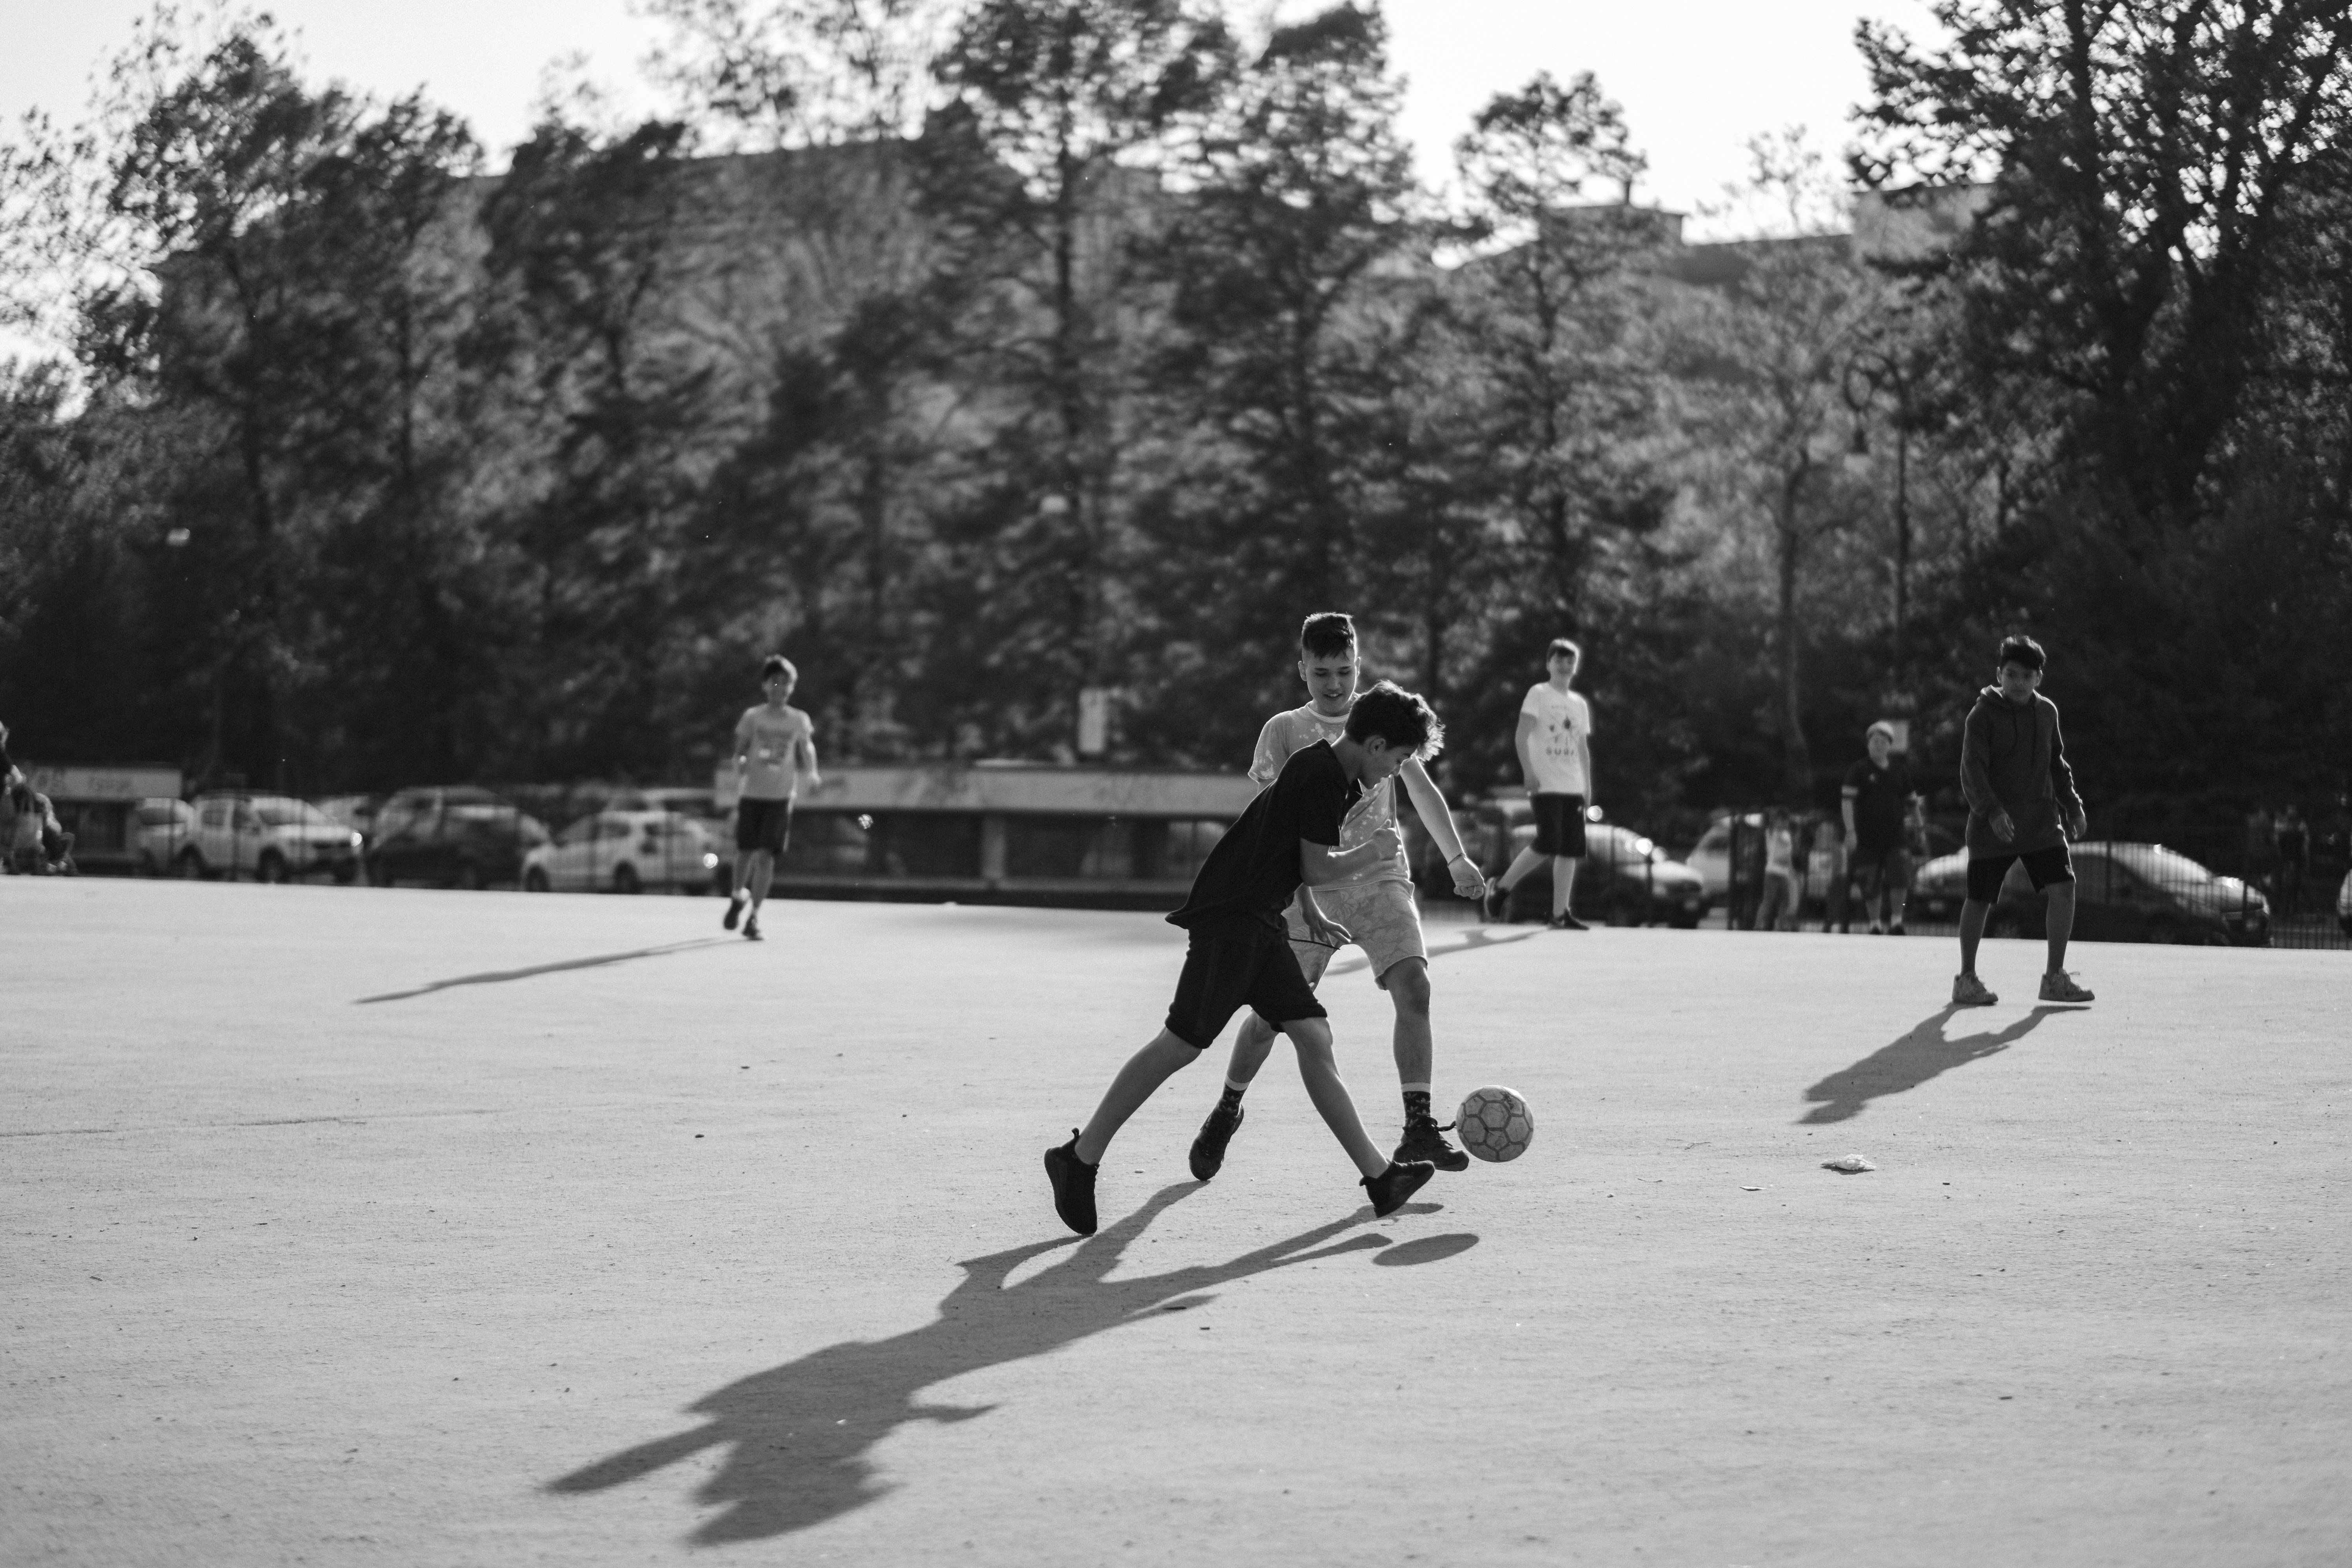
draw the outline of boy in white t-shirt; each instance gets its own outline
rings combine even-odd
[[[1339,947],[1351,941],[1365,950],[1375,984],[1389,994],[1395,1007],[1393,1046],[1404,1105],[1404,1133],[1393,1157],[1399,1163],[1427,1162],[1446,1172],[1466,1169],[1469,1157],[1446,1141],[1431,1108],[1433,1050],[1427,960],[1418,908],[1397,821],[1397,790],[1403,788],[1436,845],[1446,853],[1456,893],[1466,899],[1483,895],[1486,882],[1463,847],[1443,796],[1417,759],[1368,790],[1342,820],[1342,853],[1389,831],[1398,836],[1399,851],[1340,884],[1302,888],[1286,917],[1293,953],[1309,987],[1317,985]],[[1310,695],[1307,704],[1272,716],[1262,730],[1248,773],[1262,788],[1271,785],[1297,751],[1345,735],[1361,667],[1351,617],[1343,613],[1309,616],[1302,626],[1298,672]],[[1232,1051],[1225,1088],[1192,1146],[1190,1163],[1195,1179],[1209,1181],[1221,1167],[1226,1146],[1243,1120],[1242,1096],[1270,1055],[1276,1033],[1267,1019],[1247,1013]],[[1321,924],[1337,930],[1338,942],[1318,941],[1306,907],[1311,902]]]
[[[1592,796],[1591,715],[1586,698],[1570,689],[1581,659],[1579,645],[1565,637],[1552,639],[1547,654],[1548,680],[1532,686],[1522,702],[1514,741],[1535,816],[1536,837],[1498,879],[1484,910],[1487,919],[1497,920],[1507,907],[1509,893],[1548,857],[1552,865],[1552,930],[1588,930],[1570,910],[1577,863],[1586,853],[1586,809]]]

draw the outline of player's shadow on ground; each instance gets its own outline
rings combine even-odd
[[[1804,1099],[1816,1104],[1799,1124],[1824,1124],[1846,1121],[1859,1114],[1870,1100],[1909,1090],[1950,1069],[2006,1049],[2053,1013],[2071,1010],[2043,1005],[2000,1030],[1946,1037],[1945,1026],[1961,1009],[1948,1005],[1879,1050],[1807,1089]]]
[[[1474,927],[1466,931],[1462,941],[1428,950],[1427,957],[1432,961],[1457,953],[1523,942],[1543,933],[1538,931],[1509,936],[1495,936],[1483,927]],[[1337,975],[1355,973],[1369,966],[1370,959],[1360,947],[1355,957],[1331,964],[1326,973]]]
[[[885,1341],[838,1343],[719,1388],[691,1405],[705,1426],[624,1450],[547,1484],[558,1494],[597,1491],[634,1480],[716,1447],[730,1450],[719,1468],[697,1492],[699,1502],[725,1508],[691,1532],[695,1544],[714,1544],[769,1538],[808,1529],[876,1500],[892,1489],[875,1474],[869,1451],[899,1426],[913,1421],[962,1422],[994,1408],[926,1403],[922,1390],[975,1371],[1039,1356],[1107,1330],[1208,1303],[1206,1289],[1273,1269],[1389,1245],[1378,1234],[1332,1240],[1371,1217],[1369,1208],[1218,1265],[1192,1267],[1130,1279],[1108,1280],[1123,1252],[1161,1211],[1198,1187],[1190,1182],[1165,1187],[1132,1215],[1085,1240],[1051,1266],[1009,1287],[1003,1283],[1018,1265],[1068,1244],[1068,1238],[1036,1243],[961,1263],[965,1279],[943,1300],[935,1321]]]
[[[432,982],[412,989],[356,999],[355,1005],[404,1000],[459,986],[504,983],[553,973],[597,967],[734,942],[736,938],[716,937],[691,940],[646,948],[498,972],[486,972]]]

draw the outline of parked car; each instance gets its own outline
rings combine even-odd
[[[635,793],[643,808],[673,811],[694,820],[703,832],[710,856],[704,886],[724,897],[734,890],[734,820],[732,809],[719,805],[714,790],[680,786],[651,788]]]
[[[346,795],[319,798],[313,804],[330,817],[343,823],[362,836],[362,843],[372,835],[376,813],[382,803],[381,797],[368,795]]]
[[[1711,903],[1725,902],[1729,896],[1731,840],[1735,817],[1728,814],[1717,816],[1684,859],[1702,877]],[[1911,851],[1916,861],[1945,854],[1959,847],[1959,836],[1940,824],[1913,821],[1910,827]],[[1829,889],[1809,858],[1805,877],[1804,895],[1809,907],[1820,905],[1826,898]],[[1763,825],[1762,813],[1748,813],[1738,818],[1748,831],[1760,834]],[[1835,820],[1826,814],[1808,814],[1800,823],[1805,827],[1808,845],[1812,841],[1811,825],[1821,820]]]
[[[224,791],[200,795],[194,803],[194,821],[172,862],[176,874],[184,878],[250,877],[262,882],[281,882],[323,873],[344,884],[354,880],[360,861],[361,836],[309,803],[289,796]]]
[[[167,795],[142,799],[131,812],[128,848],[134,874],[144,877],[160,877],[176,868],[181,850],[188,844],[195,821],[195,808],[188,803]]]
[[[2339,926],[2347,936],[2352,936],[2352,871],[2347,871],[2336,902],[2336,912]]]
[[[407,789],[390,796],[375,816],[374,837],[366,848],[366,868],[371,884],[388,887],[400,880],[420,880],[467,889],[520,880],[524,854],[548,839],[543,825],[501,797],[476,786],[439,786]]]
[[[580,818],[524,855],[520,879],[526,891],[607,889],[631,895],[646,889],[673,889],[699,893],[709,886],[710,871],[719,862],[702,826],[678,812],[656,810],[608,810]]]
[[[2072,935],[2078,940],[2263,946],[2270,942],[2270,909],[2265,896],[2237,878],[2219,876],[2193,859],[2158,844],[2091,840],[2069,846],[2076,880],[2076,913]],[[2041,938],[2046,934],[2045,906],[2020,863],[2011,867],[1986,923],[1988,936]],[[1966,892],[1968,856],[1964,851],[1928,861],[1915,872],[1911,907],[1928,918],[1955,918]]]
[[[1701,875],[1632,828],[1602,822],[1587,823],[1587,853],[1571,893],[1571,912],[1612,925],[1667,923],[1682,930],[1697,926],[1710,901]],[[1504,796],[1483,803],[1470,815],[1475,826],[1464,837],[1489,879],[1498,876],[1536,837],[1532,806],[1525,797]],[[1507,921],[1547,918],[1551,911],[1552,873],[1548,858],[1513,889],[1503,914]]]

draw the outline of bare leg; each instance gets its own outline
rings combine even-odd
[[[773,870],[774,858],[772,852],[762,849],[751,852],[749,880],[750,896],[752,910],[756,913],[768,892]]]
[[[1249,1012],[1237,1034],[1229,1060],[1228,1082],[1238,1084],[1249,1084],[1269,1058],[1277,1032],[1255,1012]]]
[[[1152,1041],[1137,1052],[1121,1068],[1077,1140],[1076,1157],[1090,1164],[1099,1163],[1112,1137],[1170,1077],[1196,1059],[1200,1052],[1163,1027]]]
[[[1370,1140],[1335,1064],[1328,1022],[1319,1018],[1292,1020],[1280,1026],[1291,1038],[1297,1054],[1301,1075],[1311,1100],[1362,1175],[1369,1178],[1382,1173],[1391,1163]]]
[[[1431,1080],[1433,1063],[1433,1038],[1430,1015],[1431,991],[1426,959],[1410,956],[1394,963],[1382,977],[1394,1005],[1393,1051],[1401,1085],[1427,1085]]]
[[[1552,859],[1553,892],[1553,912],[1556,916],[1569,911],[1579,860],[1572,857],[1554,856]]]
[[[1963,974],[1974,974],[1978,950],[1990,913],[1990,904],[1965,899],[1960,913],[1959,932]]]
[[[1499,879],[1497,884],[1507,893],[1515,888],[1545,858],[1530,847],[1520,851]]]
[[[2048,942],[2048,973],[2054,974],[2063,972],[2076,905],[2076,884],[2072,880],[2052,885],[2046,891],[2046,929]]]

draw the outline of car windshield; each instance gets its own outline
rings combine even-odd
[[[275,827],[320,824],[332,826],[332,821],[325,814],[308,803],[295,800],[265,800],[254,802],[252,808],[255,816],[266,826]]]
[[[2178,852],[2158,845],[2117,844],[2107,847],[2113,858],[2150,881],[2166,886],[2200,885],[2215,879],[2215,874],[2204,866]]]

